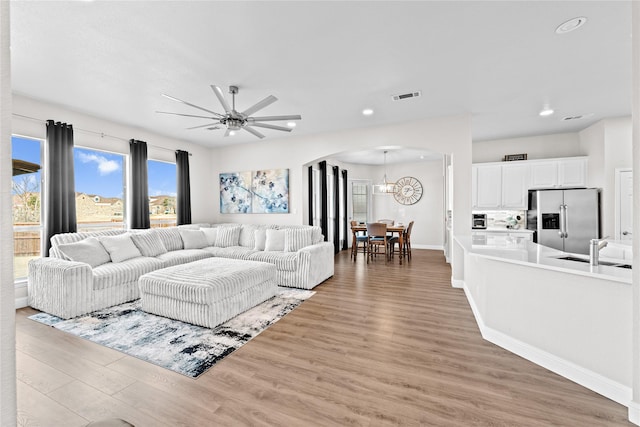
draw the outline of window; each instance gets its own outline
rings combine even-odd
[[[124,155],[84,148],[74,147],[74,165],[76,200],[76,208],[78,231],[87,231],[103,229],[116,229],[125,228],[124,218],[125,208],[125,180]]]
[[[351,187],[352,191],[351,203],[352,205],[352,220],[365,223],[368,222],[369,190],[369,183],[365,181],[352,181]]]
[[[149,208],[151,224],[151,228],[173,226],[177,224],[176,206],[177,184],[177,175],[176,164],[167,162],[152,160],[148,160],[148,180]]]
[[[41,166],[42,141],[13,135],[12,140],[13,173],[12,186],[12,209],[14,236],[14,280],[22,280],[27,278],[27,266],[30,259],[40,257],[41,251],[41,187],[42,179]]]

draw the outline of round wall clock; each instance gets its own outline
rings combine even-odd
[[[411,205],[417,203],[421,198],[423,191],[423,187],[419,180],[413,177],[403,177],[396,182],[394,188],[394,197],[397,202],[404,205]]]

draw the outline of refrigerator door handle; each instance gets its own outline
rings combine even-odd
[[[560,217],[561,223],[562,236],[563,238],[567,238],[568,237],[567,226],[567,205],[563,204],[562,206],[561,204],[561,213]]]

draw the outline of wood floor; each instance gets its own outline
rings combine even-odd
[[[194,380],[26,319],[34,310],[28,308],[17,311],[18,387],[19,426],[82,426],[91,421],[112,417],[124,418],[137,426],[174,426],[275,425],[280,426],[409,425],[444,426],[628,426],[626,408],[485,341],[481,337],[463,292],[450,286],[450,270],[440,251],[414,250],[412,262],[385,264],[383,256],[367,266],[362,254],[354,265],[346,251],[336,257],[336,276],[315,289],[318,293],[291,313],[196,380]]]

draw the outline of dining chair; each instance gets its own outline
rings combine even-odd
[[[396,223],[395,222],[393,219],[380,219],[376,222],[386,224],[392,226]],[[388,239],[394,238],[393,237],[393,233],[387,233],[387,235]]]
[[[353,228],[358,225],[358,221],[350,221],[353,236],[351,256],[355,262],[356,258],[360,244],[362,244],[362,248],[361,252],[366,255],[367,244],[368,238],[366,232],[362,231],[357,231]]]
[[[403,244],[404,248],[402,248],[402,249],[407,256],[407,260],[410,261],[411,259],[411,242],[410,238],[414,221],[410,221],[410,222],[405,231],[404,230],[403,240]]]
[[[385,262],[388,262],[389,258],[389,243],[387,237],[387,224],[381,223],[367,223],[367,264],[375,256],[381,253],[380,250],[381,246],[384,250]]]

